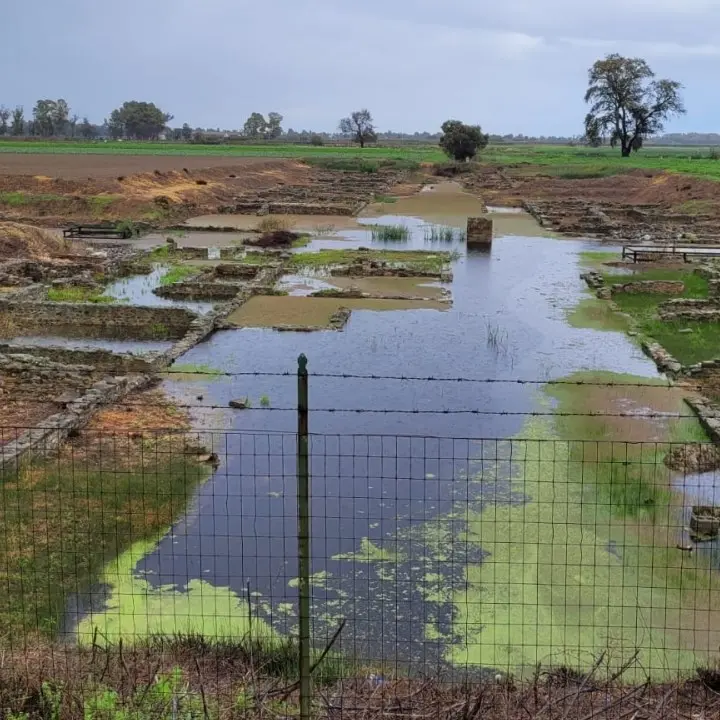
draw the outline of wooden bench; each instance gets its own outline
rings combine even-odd
[[[133,232],[131,228],[123,228],[119,229],[115,226],[111,225],[73,225],[63,230],[63,237],[70,239],[128,239],[133,236]]]

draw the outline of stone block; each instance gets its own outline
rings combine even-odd
[[[491,219],[484,217],[469,217],[467,221],[467,246],[480,246],[487,247],[491,245],[493,240],[493,223]]]

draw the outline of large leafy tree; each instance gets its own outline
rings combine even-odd
[[[283,116],[276,112],[269,112],[266,127],[266,137],[269,139],[274,139],[280,137],[282,134],[282,129],[281,124],[283,120]]]
[[[620,145],[622,157],[627,157],[642,147],[644,138],[663,131],[665,121],[672,116],[686,113],[680,93],[682,84],[668,79],[655,80],[655,75],[645,60],[638,58],[627,58],[617,54],[610,54],[603,60],[598,60],[589,71],[589,85],[584,100],[592,105],[585,119],[585,132],[588,142],[593,145],[602,145],[604,136],[608,136],[612,147]]]
[[[359,144],[361,148],[364,148],[366,143],[373,142],[377,139],[373,119],[371,113],[366,109],[353,112],[349,117],[341,119],[339,126],[340,131],[345,134],[352,136],[353,141]]]
[[[257,112],[253,112],[244,124],[243,133],[246,136],[255,139],[264,137],[268,124],[266,120],[262,114]]]
[[[112,111],[108,121],[108,125],[111,136],[115,138],[125,137],[129,139],[147,140],[156,139],[163,131],[173,116],[163,111],[153,103],[134,101],[127,101],[119,108]]]
[[[442,134],[439,144],[443,151],[449,156],[458,161],[466,161],[475,157],[478,151],[487,147],[489,136],[483,133],[481,127],[476,125],[468,125],[456,120],[449,120],[442,124]]]
[[[90,123],[89,119],[86,117],[84,117],[80,126],[80,132],[83,138],[88,139],[93,139],[96,135],[96,129],[94,125]]]

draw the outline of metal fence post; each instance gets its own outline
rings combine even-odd
[[[310,720],[312,699],[311,672],[310,598],[310,492],[308,397],[307,357],[302,353],[298,359],[298,432],[297,483],[298,559],[299,645],[300,713],[301,720]]]

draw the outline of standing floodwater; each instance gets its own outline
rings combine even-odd
[[[355,309],[344,331],[302,333],[255,329],[223,330],[185,355],[180,362],[238,374],[165,382],[166,390],[183,402],[202,395],[205,404],[224,408],[232,398],[248,398],[252,409],[197,418],[221,463],[210,481],[202,487],[188,514],[135,569],[150,588],[172,588],[166,612],[173,613],[172,600],[201,581],[208,587],[227,588],[241,609],[248,601],[256,615],[285,633],[296,627],[295,476],[296,379],[251,373],[294,373],[300,352],[309,357],[313,541],[313,613],[316,638],[332,632],[341,617],[350,620],[343,635],[344,649],[358,657],[409,663],[440,662],[453,638],[454,609],[451,599],[466,586],[465,568],[483,562],[483,547],[461,540],[469,530],[463,508],[527,502],[510,483],[519,462],[506,438],[518,435],[529,413],[551,410],[538,385],[511,383],[462,383],[359,379],[359,375],[550,380],[587,368],[654,376],[656,368],[625,335],[569,327],[565,313],[584,293],[578,277],[578,253],[597,244],[528,236],[500,235],[489,252],[467,253],[463,241],[454,237],[439,249],[456,251],[451,306],[435,309],[376,312]],[[406,247],[428,247],[432,240],[425,230],[433,220],[396,215],[375,219],[373,223],[403,222],[411,231]],[[365,229],[343,232],[352,243],[386,247]],[[343,240],[321,239],[310,247],[326,246]],[[348,375],[342,378],[314,377],[327,373]]]

